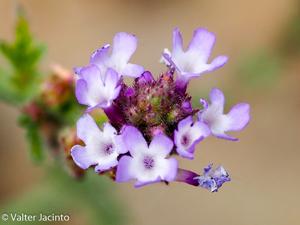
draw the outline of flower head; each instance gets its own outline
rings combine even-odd
[[[218,56],[211,63],[207,63],[216,37],[205,29],[197,29],[187,51],[184,51],[181,35],[178,29],[175,29],[173,35],[173,52],[164,51],[163,60],[167,65],[167,69],[156,80],[149,71],[144,71],[142,67],[127,62],[135,51],[137,42],[135,36],[125,33],[119,33],[114,37],[114,48],[110,52],[110,46],[106,45],[92,55],[89,66],[75,69],[79,77],[76,86],[76,96],[80,104],[88,105],[88,112],[97,107],[102,108],[109,121],[104,126],[103,131],[99,130],[91,116],[85,115],[79,119],[77,126],[78,137],[84,142],[85,146],[75,145],[70,152],[74,162],[83,169],[94,166],[97,173],[108,174],[117,182],[137,181],[134,186],[138,187],[152,183],[162,182],[167,183],[175,181],[205,188],[214,192],[230,179],[223,166],[213,170],[211,164],[207,167],[202,175],[178,167],[178,162],[173,156],[178,155],[184,158],[193,159],[196,145],[211,134],[220,137],[235,140],[224,132],[241,129],[249,122],[249,105],[244,103],[234,106],[228,114],[223,115],[224,99],[223,93],[217,89],[213,89],[210,95],[211,104],[201,98],[200,102],[203,106],[202,110],[194,107],[191,103],[192,98],[187,91],[187,85],[190,78],[215,69],[225,64],[228,58],[224,56]],[[136,77],[131,85],[127,84],[123,81],[122,76]],[[198,121],[193,119],[197,113]]]
[[[144,71],[143,67],[135,64],[128,63],[131,57],[135,51],[137,47],[137,39],[134,35],[124,32],[120,32],[115,35],[113,41],[113,48],[110,54],[110,45],[108,44],[97,50],[91,55],[90,63],[98,66],[99,70],[103,73],[109,68],[113,69],[120,75],[134,77],[139,77],[142,73]]]
[[[100,130],[95,122],[91,116],[87,114],[85,114],[78,120],[77,125],[77,135],[85,144],[85,146],[77,145],[73,146],[71,150],[71,155],[74,161],[80,168],[85,169],[89,168],[91,166],[95,166],[95,171],[99,172],[108,170],[114,167],[118,164],[117,158],[119,154],[126,153],[125,148],[119,148],[116,139],[117,131],[109,123],[105,123],[102,131]]]
[[[209,104],[203,99],[199,102],[203,104],[204,109],[198,113],[199,121],[206,123],[209,127],[213,135],[217,137],[235,141],[239,139],[229,136],[224,132],[231,131],[238,131],[243,129],[248,123],[250,119],[250,108],[249,104],[244,103],[240,103],[232,107],[228,114],[224,114],[224,108],[225,100],[224,95],[221,90],[215,88],[210,91],[210,98],[211,104]]]
[[[166,158],[171,151],[173,147],[173,142],[167,137],[165,135],[159,134],[155,136],[149,145],[147,143],[140,131],[134,127],[128,125],[124,130],[122,135],[122,139],[126,147],[129,151],[131,156],[124,156],[121,158],[117,168],[116,177],[116,182],[125,182],[132,179],[137,179],[135,186],[140,186],[161,181],[165,181],[169,182],[174,180],[177,172],[177,163],[176,159],[172,158]]]
[[[140,129],[146,136],[147,140],[151,139],[153,133],[152,131],[158,128],[171,138],[172,135],[177,126],[178,122],[187,117],[195,114],[198,110],[193,110],[190,103],[191,97],[185,92],[177,92],[173,76],[167,73],[162,74],[156,81],[153,77],[150,72],[146,71],[139,78],[135,79],[133,86],[129,87],[124,84],[119,96],[114,102],[120,107],[123,116],[127,124],[130,124]]]
[[[79,78],[76,83],[76,95],[78,102],[84,105],[88,105],[88,111],[96,107],[105,108],[109,107],[112,103],[112,101],[118,97],[121,87],[119,84],[119,80],[118,75],[113,69],[108,69],[105,74],[102,74],[98,67],[94,65],[89,65],[89,66],[82,68],[79,73]]]
[[[230,179],[229,175],[226,171],[222,166],[217,167],[216,169],[212,169],[212,164],[211,164],[204,168],[204,172],[203,175],[196,177],[194,177],[194,180],[197,180],[200,186],[209,190],[212,192],[216,192],[223,184],[224,183],[230,181]]]
[[[206,124],[203,123],[199,121],[195,122],[193,122],[193,120],[192,116],[190,116],[179,122],[177,130],[175,130],[174,135],[174,141],[177,148],[176,149],[177,153],[181,156],[185,158],[192,159],[194,158],[195,145],[198,143],[210,134],[210,131]]]
[[[225,56],[219,56],[214,59],[211,63],[208,63],[208,60],[215,42],[215,35],[203,28],[199,28],[194,31],[193,37],[186,51],[183,50],[183,42],[181,34],[177,27],[173,32],[173,49],[171,53],[167,50],[165,50],[163,56],[168,65],[175,68],[178,73],[178,78],[180,82],[187,83],[191,78],[199,76],[204,73],[212,71],[222,66],[226,63],[228,58]]]

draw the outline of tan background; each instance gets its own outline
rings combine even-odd
[[[170,0],[153,1],[123,0],[100,1],[92,0],[22,0],[31,24],[31,28],[37,38],[48,45],[48,53],[43,63],[46,70],[49,63],[56,62],[70,68],[87,63],[89,55],[94,49],[111,40],[114,34],[119,31],[135,33],[139,39],[139,47],[132,61],[143,65],[155,73],[159,73],[163,68],[158,62],[163,47],[171,47],[171,31],[176,25],[182,30],[186,42],[190,39],[193,29],[202,25],[217,34],[217,40],[214,55],[221,53],[230,56],[230,62],[223,68],[197,80],[193,80],[190,89],[195,95],[197,90],[210,88],[216,86],[223,89],[229,88],[236,90],[231,97],[233,101],[248,101],[252,107],[252,120],[247,129],[238,134],[240,141],[236,143],[210,138],[199,145],[196,158],[193,162],[181,160],[181,166],[198,171],[210,162],[223,165],[230,171],[233,181],[225,185],[219,193],[212,194],[204,190],[189,186],[175,183],[168,187],[161,185],[153,185],[137,190],[133,189],[131,184],[123,184],[116,187],[125,203],[130,208],[134,225],[203,225],[293,225],[300,224],[300,197],[299,193],[300,187],[300,137],[300,99],[299,80],[300,72],[299,59],[291,60],[286,67],[278,83],[271,88],[244,91],[234,80],[232,71],[242,54],[260,48],[272,48],[281,28],[286,22],[297,7],[293,0],[254,0],[250,1],[232,0],[192,0],[188,1]],[[26,145],[23,131],[16,126],[17,111],[1,103],[0,108],[1,117],[0,136],[0,203],[5,202],[30,188],[32,184],[38,181],[42,175],[41,169],[31,164],[26,153]],[[14,23],[14,1],[0,0],[0,38],[13,38],[12,28]]]

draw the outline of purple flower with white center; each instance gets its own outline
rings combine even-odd
[[[173,47],[172,52],[166,49],[165,49],[163,54],[164,60],[163,60],[167,65],[175,68],[178,73],[178,81],[185,85],[191,78],[200,76],[201,74],[215,70],[222,66],[227,62],[228,58],[225,56],[219,56],[214,59],[211,63],[208,63],[208,60],[215,42],[215,35],[203,28],[199,28],[194,31],[193,37],[186,51],[184,51],[183,46],[183,42],[181,34],[177,27],[173,32]]]
[[[78,120],[77,125],[77,135],[85,144],[85,146],[77,145],[73,146],[71,150],[71,155],[74,161],[80,168],[85,169],[89,168],[91,166],[95,166],[95,171],[100,172],[105,171],[117,166],[118,162],[117,157],[121,154],[127,153],[124,148],[119,148],[117,142],[115,138],[117,134],[117,130],[108,123],[104,123],[103,131],[100,130],[95,122],[91,116],[87,114],[85,114]]]
[[[99,129],[92,117],[87,114],[80,118],[77,125],[78,137],[84,142],[85,146],[76,145],[71,149],[71,154],[75,163],[84,170],[94,165],[96,173],[108,175],[117,182],[124,182],[135,180],[135,186],[138,187],[152,183],[163,182],[167,184],[175,181],[195,186],[199,186],[214,192],[230,179],[223,167],[212,169],[212,164],[205,168],[203,175],[178,167],[178,162],[173,156],[177,155],[186,159],[193,159],[196,145],[211,134],[225,139],[236,140],[225,133],[229,131],[235,131],[243,129],[249,121],[249,105],[245,103],[238,104],[232,108],[228,114],[223,114],[224,102],[223,93],[217,89],[213,89],[210,94],[210,105],[206,100],[200,99],[203,109],[195,108],[191,103],[193,98],[187,91],[187,83],[191,78],[213,70],[225,64],[228,58],[224,56],[218,56],[211,63],[207,63],[216,37],[205,29],[197,29],[186,51],[183,50],[182,38],[179,30],[175,29],[173,35],[173,52],[165,50],[162,59],[168,68],[156,80],[150,71],[146,71],[140,66],[128,63],[137,46],[137,40],[135,36],[125,33],[119,33],[114,37],[113,50],[107,44],[92,55],[89,66],[75,69],[79,77],[76,84],[76,97],[80,103],[87,106],[87,113],[96,108],[101,108],[108,118],[108,122],[104,126],[103,130]],[[123,81],[122,76],[134,77],[133,83],[129,85]],[[197,116],[198,120],[193,120]]]
[[[249,104],[245,103],[240,103],[232,107],[228,114],[224,114],[224,108],[225,100],[224,95],[221,90],[217,89],[218,88],[213,88],[210,93],[210,98],[211,104],[209,104],[203,99],[199,102],[203,104],[204,110],[200,111],[198,115],[199,121],[206,123],[209,127],[213,135],[217,137],[225,139],[235,141],[239,139],[229,136],[225,132],[231,131],[238,131],[243,129],[248,123],[250,119],[250,108]]]
[[[110,54],[110,45],[108,44],[97,50],[91,55],[90,63],[98,66],[101,72],[105,72],[109,68],[113,68],[120,76],[139,77],[143,73],[144,69],[143,67],[135,64],[128,63],[131,57],[135,51],[137,47],[137,39],[134,35],[124,32],[120,32],[115,35],[113,41],[113,48]]]
[[[107,108],[112,104],[113,100],[117,98],[121,89],[119,82],[118,74],[112,69],[108,69],[105,74],[101,73],[97,66],[93,65],[89,65],[89,66],[82,68],[78,74],[79,78],[76,82],[76,91],[75,89],[77,99],[80,104],[87,105],[89,110],[97,107],[102,108]]]
[[[176,176],[177,170],[177,160],[173,158],[166,158],[172,150],[173,146],[173,142],[167,137],[165,135],[159,134],[154,137],[149,145],[147,143],[140,131],[137,128],[130,126],[125,127],[122,135],[122,139],[126,147],[129,151],[131,156],[126,155],[121,158],[118,165],[116,175],[116,182],[124,182],[128,181],[132,179],[136,179],[138,181],[135,184],[136,187],[142,186],[147,184],[161,181],[165,181],[169,182],[174,180]]]
[[[189,159],[193,159],[194,157],[195,145],[198,143],[210,134],[210,131],[206,124],[200,121],[194,122],[192,116],[190,116],[178,122],[178,128],[174,132],[174,142],[176,146],[176,150],[179,155],[185,158]]]
[[[230,181],[230,179],[229,175],[226,171],[222,166],[217,167],[216,169],[212,169],[212,164],[211,164],[204,168],[204,174],[200,176],[196,177],[194,177],[194,180],[197,180],[199,184],[199,186],[209,190],[212,192],[216,192],[223,184],[224,183]]]

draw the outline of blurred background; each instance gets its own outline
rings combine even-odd
[[[223,68],[192,81],[189,90],[196,103],[200,96],[207,96],[210,89],[216,87],[222,89],[229,100],[227,110],[233,104],[244,101],[250,103],[252,120],[245,130],[235,135],[240,138],[240,142],[229,142],[213,138],[209,138],[200,144],[196,153],[196,159],[192,161],[180,160],[181,167],[198,171],[209,163],[222,164],[231,174],[232,182],[228,183],[217,193],[210,193],[205,190],[177,183],[166,186],[162,184],[151,185],[140,189],[134,189],[130,183],[116,185],[107,178],[88,174],[89,185],[75,182],[60,171],[31,161],[28,153],[25,132],[18,124],[19,110],[11,105],[0,102],[1,121],[0,132],[0,213],[17,210],[28,212],[48,212],[68,213],[71,218],[69,222],[62,222],[58,224],[87,224],[92,211],[94,217],[109,217],[102,221],[95,219],[94,224],[165,225],[203,225],[291,225],[300,224],[299,210],[300,191],[300,137],[300,4],[300,0],[256,0],[248,1],[230,0],[224,1],[192,0],[188,1],[172,0],[112,0],[108,1],[94,0],[21,0],[17,1],[0,0],[0,39],[12,41],[15,35],[14,28],[17,20],[16,3],[21,3],[34,38],[46,46],[47,51],[39,65],[41,71],[49,71],[49,65],[57,62],[70,70],[75,66],[87,65],[90,54],[105,43],[110,43],[116,32],[124,31],[136,34],[139,39],[139,46],[131,62],[143,65],[157,75],[165,69],[159,62],[160,55],[164,47],[171,47],[172,29],[177,26],[181,29],[186,44],[190,40],[193,30],[198,27],[205,27],[216,34],[217,41],[212,55],[225,54],[231,59]],[[0,65],[6,65],[6,60],[0,57]]]

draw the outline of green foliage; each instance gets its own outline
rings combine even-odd
[[[43,142],[39,132],[39,128],[37,123],[33,121],[30,117],[25,115],[21,115],[19,119],[19,122],[21,126],[25,129],[27,141],[29,145],[30,153],[31,158],[36,162],[40,162],[44,159]]]
[[[281,49],[282,53],[290,55],[300,54],[300,15],[298,15],[298,16],[294,18],[286,28],[281,44]]]
[[[293,56],[298,54],[299,56],[300,52],[300,1],[298,1],[297,4],[297,10],[296,12],[290,19],[282,30],[282,33],[279,44],[279,52],[285,56]]]
[[[70,215],[70,221],[82,218],[86,222],[82,224],[97,225],[122,225],[127,224],[127,219],[126,214],[120,207],[119,202],[113,197],[113,189],[107,181],[107,178],[101,177],[91,171],[93,173],[88,173],[84,180],[81,181],[75,180],[68,175],[58,167],[46,167],[47,175],[43,182],[25,195],[7,205],[2,211],[8,213],[24,213],[34,215],[39,215],[39,213],[48,214],[66,214]],[[0,224],[28,224],[29,222],[24,222],[0,221]],[[41,222],[36,221],[29,224],[41,224]]]
[[[113,189],[111,181],[106,177],[101,177],[93,172],[95,171],[90,171],[86,175],[84,182],[73,181],[74,179],[61,172],[59,178],[57,175],[58,172],[57,169],[52,172],[53,179],[58,180],[57,187],[68,199],[72,199],[76,201],[74,205],[76,210],[77,208],[85,210],[84,213],[87,213],[91,219],[90,224],[118,225],[126,224],[127,219],[123,207],[122,209],[119,202],[113,195]]]
[[[15,31],[15,40],[11,43],[4,40],[0,40],[0,52],[10,65],[10,67],[5,70],[0,67],[0,97],[1,99],[10,103],[17,104],[23,103],[33,96],[34,96],[37,90],[36,86],[39,82],[40,76],[38,69],[38,64],[44,51],[44,45],[36,44],[30,32],[28,23],[23,15],[19,15]]]
[[[44,107],[48,114],[52,116],[55,120],[60,122],[61,124],[65,125],[74,126],[75,123],[78,119],[84,110],[84,108],[76,101],[75,96],[71,96],[68,100],[68,101],[63,104],[60,104],[56,107]]]
[[[44,50],[43,46],[35,42],[29,30],[28,24],[23,15],[19,15],[15,32],[15,39],[12,43],[2,40],[0,42],[0,53],[9,64],[9,67],[0,66],[0,100],[21,107],[26,106],[29,101],[37,104],[42,113],[42,117],[34,119],[22,112],[18,122],[26,131],[26,138],[29,145],[30,155],[35,162],[40,162],[45,158],[45,154],[49,149],[45,144],[44,136],[42,136],[41,127],[46,123],[57,125],[53,132],[54,139],[58,139],[58,135],[61,129],[65,126],[70,127],[74,126],[75,122],[79,117],[83,110],[76,101],[74,95],[71,95],[64,103],[53,106],[47,105],[44,101],[39,88],[42,80],[42,75],[38,68],[40,60]],[[70,176],[64,171],[65,161],[65,154],[60,158],[53,158],[54,165],[46,167],[47,175],[43,182],[34,189],[22,197],[11,202],[1,208],[2,213],[23,213],[35,215],[44,214],[70,214],[72,218],[76,219],[78,214],[83,217],[86,222],[91,225],[122,225],[126,223],[127,219],[126,214],[121,208],[118,200],[114,198],[111,188],[112,183],[106,178],[101,177],[93,172],[89,173],[81,180],[77,180]],[[41,224],[41,221],[27,222],[16,222],[0,220],[0,224]],[[96,120],[100,123],[108,119],[101,114]],[[44,166],[48,161],[44,161]]]

